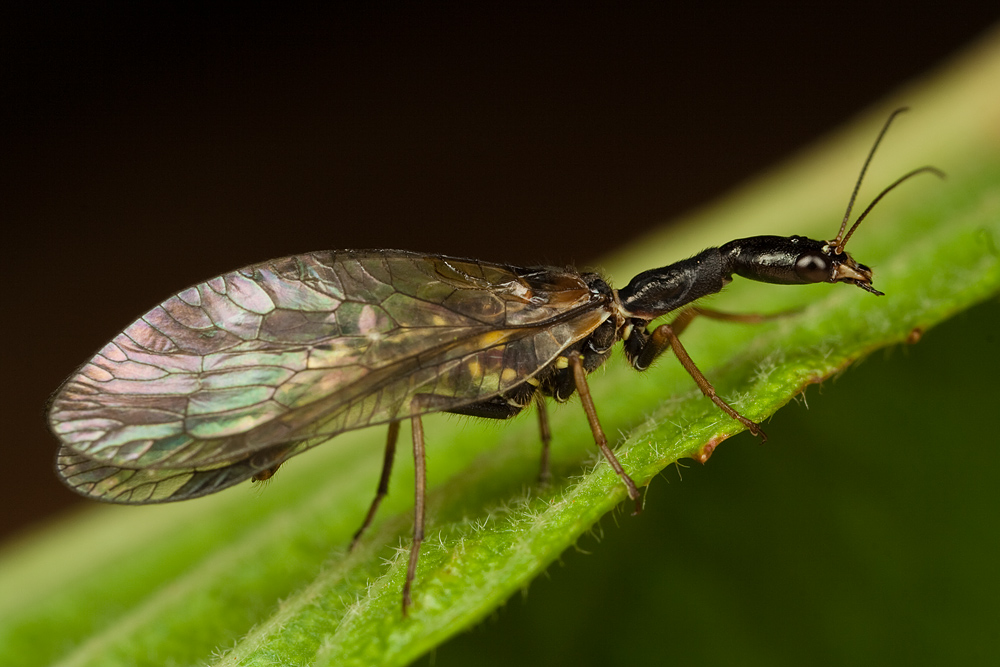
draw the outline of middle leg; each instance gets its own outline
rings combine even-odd
[[[586,379],[586,375],[580,353],[575,351],[569,354],[568,358],[578,394],[580,395],[583,406],[596,443],[602,453],[624,484],[629,496],[635,503],[635,510],[632,514],[639,514],[642,508],[641,503],[641,497],[633,480],[625,471],[608,445],[608,441],[600,424],[592,397]]]

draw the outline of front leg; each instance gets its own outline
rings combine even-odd
[[[794,309],[767,314],[753,313],[732,313],[700,307],[690,307],[683,310],[676,318],[669,323],[674,335],[678,337],[685,331],[695,318],[700,316],[721,321],[751,324],[756,324],[792,316],[799,313],[802,309]],[[661,345],[659,349],[654,348],[649,349],[649,341],[653,334],[642,328],[636,328],[625,342],[625,352],[630,362],[636,370],[645,371],[657,357],[665,351],[666,345]]]
[[[711,400],[724,412],[745,426],[753,435],[761,437],[762,442],[766,442],[767,437],[758,424],[740,414],[720,397],[713,386],[697,367],[680,342],[679,335],[698,314],[713,316],[724,315],[715,311],[690,309],[683,311],[671,324],[662,324],[650,334],[645,330],[633,332],[626,346],[626,353],[633,367],[641,371],[646,370],[654,360],[669,348],[673,351],[684,368],[694,380],[703,394]],[[718,319],[736,319],[743,316],[727,316]],[[747,316],[754,319],[762,316]]]

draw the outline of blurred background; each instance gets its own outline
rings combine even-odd
[[[523,264],[591,264],[618,245],[707,202],[793,153],[982,36],[1000,13],[983,1],[941,7],[906,3],[839,5],[650,4],[625,11],[598,5],[508,9],[345,2],[318,14],[289,7],[224,11],[119,5],[48,7],[36,4],[4,9],[0,164],[5,276],[4,365],[8,373],[3,408],[8,429],[0,445],[7,471],[0,489],[0,537],[82,501],[60,485],[51,471],[55,442],[44,427],[44,401],[74,368],[142,312],[177,290],[226,270],[268,258],[316,249],[391,247]],[[864,410],[864,396],[902,402],[918,416],[950,406],[913,404],[920,383],[953,381],[955,405],[995,406],[996,389],[971,387],[964,379],[977,364],[996,364],[995,303],[931,332],[914,348],[867,362],[810,397],[812,411],[789,407],[767,432],[812,452],[817,479],[809,481],[783,471],[791,451],[732,446],[676,489],[670,503],[647,503],[649,516],[609,527],[608,541],[587,558],[572,553],[529,593],[531,606],[514,601],[499,615],[520,635],[557,617],[574,626],[565,595],[599,595],[610,636],[597,639],[593,617],[578,626],[584,637],[539,631],[539,648],[494,642],[497,660],[600,658],[613,662],[673,625],[664,656],[706,636],[685,626],[684,605],[711,610],[727,591],[707,590],[699,578],[706,569],[728,572],[743,601],[776,595],[782,613],[745,607],[737,617],[768,629],[761,635],[720,618],[719,632],[742,633],[769,659],[769,641],[795,638],[809,613],[852,613],[835,580],[813,593],[803,588],[810,565],[788,553],[788,581],[756,580],[752,558],[731,562],[730,539],[712,532],[713,512],[760,497],[761,511],[787,516],[765,530],[809,529],[812,514],[793,497],[800,485],[823,484],[823,475],[852,478],[859,493],[891,496],[898,460],[865,463],[864,475],[811,435],[842,410]],[[691,582],[664,582],[665,590],[630,584],[623,561],[696,556],[717,553],[720,560],[690,562]],[[460,663],[489,644],[496,622],[439,649],[436,664]],[[630,613],[640,589],[681,614],[670,618]],[[871,559],[844,564],[844,578],[892,576],[895,553],[884,553],[885,572],[866,571]],[[899,594],[946,605],[953,590],[943,581],[933,597],[908,591],[902,579]],[[874,405],[871,418],[890,432],[927,426],[911,417],[890,425]],[[975,634],[978,611],[964,607],[950,631]],[[678,555],[676,543],[700,535],[707,544]],[[995,567],[982,561],[953,562],[942,555],[942,568]],[[969,452],[983,433],[966,433],[961,446]],[[575,570],[570,584],[557,588],[565,569]],[[869,517],[873,534],[885,528],[877,517]],[[772,543],[788,535],[754,535]],[[761,482],[782,479],[780,490]]]

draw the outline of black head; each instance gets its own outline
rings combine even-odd
[[[829,241],[819,241],[804,237],[759,236],[731,241],[720,248],[725,272],[761,282],[780,284],[802,284],[843,282],[853,284],[871,293],[878,295],[884,294],[872,287],[872,272],[869,267],[856,261],[847,253]]]
[[[930,173],[942,178],[944,174],[936,168],[927,166],[916,169],[904,175],[881,191],[848,229],[851,213],[866,172],[875,152],[893,120],[907,108],[900,108],[893,112],[883,126],[866,159],[855,185],[837,236],[830,241],[818,241],[804,237],[794,236],[789,237],[763,236],[737,240],[722,246],[723,261],[729,272],[759,281],[784,284],[832,283],[841,282],[853,284],[877,296],[885,295],[872,287],[872,269],[854,260],[844,249],[848,241],[877,203],[890,192],[905,181],[921,173]]]

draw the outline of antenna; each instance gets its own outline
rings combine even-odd
[[[844,247],[849,239],[860,224],[874,207],[885,195],[908,179],[922,173],[931,173],[942,179],[946,179],[946,174],[940,170],[932,166],[925,166],[914,170],[906,174],[884,189],[868,206],[858,218],[848,232],[842,239],[831,242],[831,245],[836,247],[838,254]],[[843,226],[840,232],[843,233]]]
[[[865,175],[873,157],[879,145],[894,119],[900,114],[909,110],[908,106],[895,109],[886,121],[876,139],[864,163],[850,198],[848,204],[840,229],[835,239],[829,243],[839,255],[846,240],[842,238],[847,227],[853,207]]]

